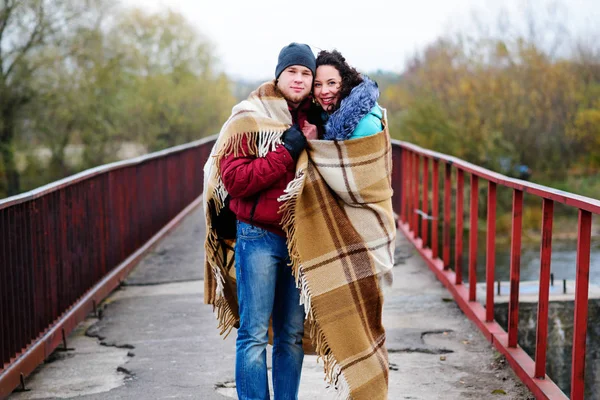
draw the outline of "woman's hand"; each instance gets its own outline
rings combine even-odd
[[[304,121],[304,123],[301,128],[302,131],[307,140],[314,140],[318,138],[318,131],[316,125],[311,124],[307,121]]]

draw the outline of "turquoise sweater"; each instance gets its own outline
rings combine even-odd
[[[382,120],[383,114],[381,109],[376,103],[369,113],[362,118],[353,132],[350,136],[349,139],[359,138],[373,135],[383,130]]]

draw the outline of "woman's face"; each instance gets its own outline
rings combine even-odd
[[[338,70],[334,67],[330,65],[322,65],[317,68],[313,88],[314,97],[325,111],[331,112],[339,101],[340,91],[342,79]]]

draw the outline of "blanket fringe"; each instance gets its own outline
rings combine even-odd
[[[337,393],[337,397],[336,399],[342,400],[346,400],[351,398],[350,396],[351,392],[350,391],[350,387],[347,382],[344,376],[340,371],[338,375],[339,376],[338,385],[337,387],[334,387]]]
[[[265,157],[270,151],[275,151],[278,144],[282,144],[281,137],[283,132],[272,131],[274,132],[261,133],[258,137],[259,141],[258,150],[258,157]]]
[[[217,177],[217,185],[215,189],[213,198],[214,202],[214,207],[217,215],[219,215],[224,206],[225,200],[228,195],[228,193],[220,177]]]
[[[306,172],[302,169],[297,172],[295,179],[290,182],[286,188],[283,195],[277,199],[283,203],[278,211],[282,214],[282,228],[286,235],[291,267],[296,281],[296,285],[300,290],[300,304],[304,305],[306,318],[310,331],[310,337],[319,359],[323,360],[324,365],[325,381],[335,390],[337,399],[345,400],[350,398],[350,388],[339,364],[335,358],[326,339],[324,332],[320,329],[311,306],[311,293],[308,281],[302,271],[302,267],[297,246],[297,238],[295,226],[295,211],[298,197],[303,187]]]
[[[325,381],[328,384],[336,391],[336,399],[345,400],[350,399],[350,387],[343,373],[341,366],[335,358],[332,352],[324,334],[313,317],[308,320],[310,328],[310,336],[318,356],[317,360],[322,360],[324,365]]]
[[[305,177],[304,170],[298,170],[294,179],[290,181],[283,193],[277,200],[282,203],[278,211],[282,216],[281,224],[282,230],[286,233],[288,250],[290,257],[290,263],[296,282],[298,288],[302,289],[300,277],[300,258],[297,246],[297,238],[295,226],[295,212],[298,196],[302,189]],[[301,296],[305,295],[306,291],[302,290]]]
[[[267,132],[246,132],[233,135],[227,138],[220,150],[213,157],[215,158],[214,162],[216,170],[216,176],[220,179],[221,173],[220,166],[220,162],[222,158],[231,154],[235,157],[252,155],[250,156],[265,157],[270,151],[274,151],[278,145],[283,143],[281,138],[284,131],[269,131]],[[248,151],[241,145],[245,138]]]
[[[233,153],[234,157],[253,155],[258,155],[258,149],[257,145],[259,134],[258,132],[246,132],[237,134],[231,135],[225,142],[218,153],[214,155],[218,160],[222,157]],[[242,144],[245,138],[246,139],[248,151],[247,154]]]
[[[220,335],[224,335],[224,341],[233,329],[236,319],[227,302],[224,297],[219,297],[215,302],[214,306],[217,310],[217,319],[219,323],[217,328],[219,329]]]
[[[225,281],[222,272],[216,263],[210,262],[212,272],[215,279],[217,285],[216,292],[216,297],[224,297],[224,287]],[[216,234],[211,230],[207,236],[207,244],[211,253],[209,260],[217,258],[217,259],[222,260],[222,256],[218,248],[218,240]]]
[[[236,321],[236,318],[228,303],[225,298],[224,289],[225,282],[224,275],[224,271],[218,266],[224,265],[224,261],[217,235],[215,231],[211,229],[207,233],[206,244],[205,248],[213,277],[216,283],[215,295],[212,302],[214,309],[216,309],[216,316],[218,323],[218,327],[220,335],[224,335],[224,340],[232,330]],[[207,207],[216,207],[216,212],[219,213],[222,207],[219,206],[219,188],[216,188],[214,197]]]
[[[300,304],[304,306],[305,314],[307,319],[310,318],[314,318],[314,315],[312,314],[311,301],[311,297],[307,294],[309,293],[308,282],[304,274],[300,273],[299,275],[300,286],[298,287],[300,290]],[[298,270],[302,271],[302,266],[300,266]]]

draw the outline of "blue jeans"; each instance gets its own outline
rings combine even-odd
[[[266,358],[266,347],[268,343],[268,332],[269,322],[272,315],[273,339],[272,371],[274,395],[275,400],[290,400],[297,399],[304,354],[302,344],[304,321],[304,308],[299,303],[299,291],[296,287],[289,263],[289,257],[285,238],[258,227],[238,221],[235,254],[237,290],[240,318],[240,323],[236,344],[236,384],[239,400],[269,400],[269,391]]]

